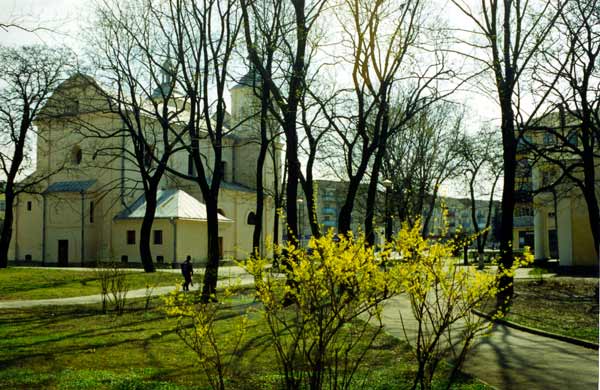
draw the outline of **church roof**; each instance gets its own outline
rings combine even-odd
[[[239,88],[249,87],[260,86],[262,81],[260,73],[255,70],[251,69],[239,80],[239,82],[230,89],[233,90]]]
[[[177,189],[169,189],[165,190],[159,190],[157,194],[157,207],[155,215],[155,219],[171,219],[169,218],[203,221],[207,221],[207,211],[205,205],[184,191]],[[142,195],[126,210],[117,215],[116,219],[139,219],[143,218],[146,207],[145,195]],[[232,220],[218,213],[218,218],[219,222],[232,222]]]
[[[67,181],[57,182],[50,184],[44,193],[69,192],[84,192],[88,190],[94,183],[95,185],[96,180],[88,180],[86,181]]]

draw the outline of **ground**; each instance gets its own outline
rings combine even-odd
[[[513,322],[555,333],[591,341],[597,343],[599,335],[598,297],[596,295],[599,280],[595,278],[568,278],[564,277],[546,278],[540,276],[534,279],[515,280],[515,293],[514,300],[506,319]]]
[[[16,300],[62,298],[96,294],[100,293],[99,277],[92,269],[77,271],[59,269],[39,268],[11,267],[0,271],[0,300]],[[127,279],[130,290],[151,287],[174,285],[183,281],[180,273],[161,272],[149,273],[126,271]]]
[[[163,390],[206,389],[207,384],[193,352],[186,347],[174,331],[176,320],[167,318],[161,309],[161,298],[154,298],[151,309],[146,312],[143,300],[131,301],[124,315],[100,314],[99,305],[46,307],[12,310],[0,310],[0,389],[104,389],[117,390],[148,389]],[[256,312],[251,318],[251,325],[243,341],[243,354],[236,366],[237,373],[229,388],[236,389],[279,389],[280,378],[264,319]],[[409,388],[409,381],[415,368],[405,345],[392,337],[384,334],[367,356],[366,367],[359,372],[365,381],[356,385],[354,389],[398,389]],[[225,344],[241,309],[256,305],[252,293],[226,302],[217,327]],[[469,377],[462,377],[455,389],[483,390],[489,388]],[[436,388],[445,389],[443,381],[437,381]],[[448,366],[443,369],[447,374]]]

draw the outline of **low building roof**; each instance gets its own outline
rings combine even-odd
[[[48,193],[65,192],[73,192],[78,193],[87,191],[90,187],[96,183],[96,180],[87,180],[83,181],[64,181],[52,183],[48,187],[44,192],[44,194]]]
[[[157,206],[155,215],[155,219],[181,219],[203,221],[207,221],[207,213],[206,206],[195,198],[184,191],[177,189],[169,189],[165,190],[159,190],[157,194]],[[117,215],[116,219],[143,219],[146,208],[146,200],[143,194],[126,210]],[[218,213],[218,222],[233,222],[232,220]]]

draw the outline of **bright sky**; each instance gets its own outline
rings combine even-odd
[[[77,52],[86,44],[79,38],[84,35],[80,33],[86,26],[90,18],[93,7],[93,0],[0,0],[0,9],[4,11],[0,16],[0,23],[14,23],[37,31],[29,32],[14,28],[10,28],[6,31],[0,29],[0,45],[18,45],[38,43],[50,45],[65,45]],[[499,114],[497,105],[487,97],[469,92],[459,92],[452,98],[464,103],[468,108],[469,123],[467,125],[468,130],[473,131],[480,127],[483,121],[496,121]],[[471,21],[446,0],[435,0],[442,2],[437,11],[456,26],[466,27],[471,25]],[[462,191],[456,192],[453,184],[443,191],[449,195],[462,195]]]

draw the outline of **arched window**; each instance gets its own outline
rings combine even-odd
[[[74,165],[78,165],[81,163],[82,159],[82,152],[81,148],[77,145],[76,145],[72,148],[71,155],[71,161]]]
[[[247,217],[247,224],[250,225],[256,225],[256,214],[254,212],[250,212]]]
[[[152,165],[154,149],[154,146],[150,145],[147,145],[144,149],[144,164],[146,168],[150,168]]]

